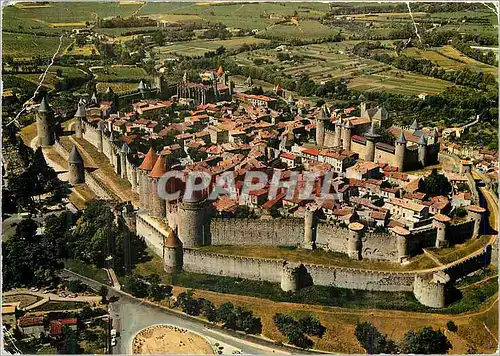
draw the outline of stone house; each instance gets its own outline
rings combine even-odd
[[[45,331],[43,319],[43,316],[23,316],[18,319],[18,327],[22,334],[31,336],[40,337],[41,333]]]

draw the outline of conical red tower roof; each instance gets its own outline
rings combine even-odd
[[[142,163],[139,167],[139,169],[149,171],[151,171],[153,168],[157,159],[157,156],[153,149],[154,148],[150,148],[144,159]]]
[[[218,71],[217,69],[217,74],[222,75],[220,74],[224,73],[222,66],[219,66]]]
[[[166,241],[165,246],[170,247],[177,247],[182,245],[182,243],[178,237],[175,231],[171,229],[169,233]]]
[[[159,179],[160,178],[166,173],[165,161],[165,157],[162,155],[160,155],[157,159],[155,164],[150,174],[151,177]]]

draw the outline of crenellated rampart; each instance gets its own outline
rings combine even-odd
[[[217,218],[210,221],[211,245],[258,245],[281,246],[300,246],[303,240],[304,232],[304,224],[303,219],[271,219],[267,220],[257,219],[237,218],[229,219]],[[244,231],[244,239],[242,234]]]

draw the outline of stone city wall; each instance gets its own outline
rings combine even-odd
[[[282,262],[278,260],[265,259],[225,255],[201,252],[196,250],[184,249],[183,264],[184,271],[199,273],[233,277],[273,282],[277,283],[281,281]]]
[[[148,220],[139,214],[137,214],[136,225],[136,229],[137,235],[145,239],[146,244],[154,253],[163,258],[164,254],[163,244],[164,236],[162,232],[158,229],[153,226]]]
[[[459,243],[463,243],[465,240],[470,239],[473,233],[474,229],[475,219],[467,217],[467,220],[462,222],[451,224],[447,227],[446,235],[451,244]]]
[[[184,249],[184,270],[191,272],[233,277],[254,280],[262,280],[276,283],[281,282],[282,264],[280,260],[223,255],[194,250]],[[347,268],[304,264],[305,269],[312,279],[314,285],[333,286],[343,288],[382,291],[412,291],[414,274],[408,273],[395,273]]]
[[[95,147],[98,148],[99,134],[99,133],[95,127],[84,121],[82,122],[83,130],[83,138]]]
[[[211,220],[210,225],[211,245],[258,245],[281,246],[298,246],[302,243],[304,235],[304,223],[303,219],[274,219],[270,220],[254,219],[239,219],[235,218],[231,219],[224,219],[219,218]]]
[[[324,141],[324,146],[327,147],[335,147],[335,132],[331,130],[325,130]]]
[[[55,140],[53,147],[58,154],[67,161],[69,158],[69,152],[62,146],[58,140]]]
[[[97,178],[91,172],[85,171],[85,183],[95,194],[97,196],[102,199],[109,200],[119,200],[113,192],[108,188]]]
[[[451,264],[443,270],[450,276],[452,281],[456,281],[456,280],[473,272],[479,269],[487,266],[491,263],[492,251],[492,246],[487,244],[482,251],[472,256],[470,256],[464,259]]]

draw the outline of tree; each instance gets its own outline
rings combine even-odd
[[[444,174],[438,174],[436,169],[434,168],[430,174],[424,178],[424,188],[426,193],[432,196],[441,195],[447,196],[451,191],[452,188],[450,183]]]
[[[103,305],[104,303],[105,305],[107,301],[108,289],[107,287],[103,285],[103,286],[100,287],[99,292],[99,296],[101,296]]]
[[[395,353],[396,351],[396,347],[395,343],[391,340],[387,338],[387,335],[381,334],[374,325],[368,322],[364,322],[362,323],[358,323],[355,330],[355,335],[358,340],[362,346],[366,350],[368,354]]]
[[[63,326],[63,338],[59,343],[57,347],[57,354],[81,354],[83,350],[80,347],[78,343],[76,331],[72,330],[67,326]]]
[[[64,267],[61,259],[65,258],[67,229],[66,224],[66,217],[64,214],[60,216],[49,216],[45,222],[45,231],[42,233],[37,233],[38,224],[30,218],[24,219],[19,223],[13,236],[4,242],[2,250],[3,262],[3,284],[4,288],[8,288],[24,286],[32,284],[41,285],[57,285],[58,277],[57,272]]]
[[[322,337],[327,328],[323,327],[315,316],[307,316],[302,318],[297,321],[291,316],[278,313],[273,316],[273,321],[280,331],[283,334],[287,337],[289,342],[294,345],[305,349],[310,348],[315,344],[307,335]]]
[[[459,329],[458,328],[454,322],[450,320],[451,321],[448,321],[446,325],[447,325],[447,329],[450,331],[455,332]]]
[[[211,301],[206,299],[202,299],[201,304],[201,313],[207,320],[211,322],[215,322],[217,319],[217,310],[215,306]]]
[[[299,325],[304,332],[305,333],[309,335],[320,337],[321,337],[325,334],[326,329],[320,322],[317,318],[310,315],[309,315],[298,320]]]
[[[403,339],[402,346],[402,352],[406,353],[421,354],[445,354],[452,346],[450,342],[440,329],[436,330],[429,326],[422,328],[415,332],[416,331],[411,330],[406,333]]]
[[[124,285],[125,289],[129,291],[130,293],[136,297],[140,298],[144,298],[148,296],[148,291],[149,287],[148,284],[137,276],[130,276],[126,281]]]

